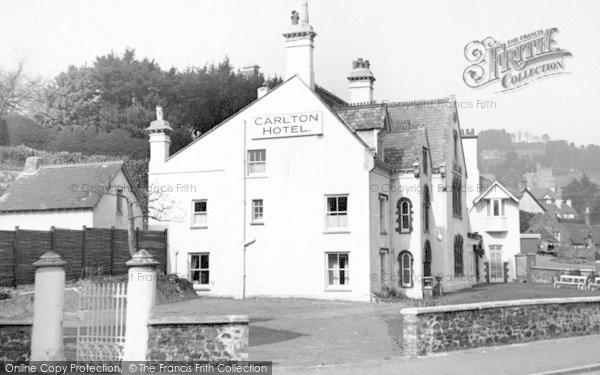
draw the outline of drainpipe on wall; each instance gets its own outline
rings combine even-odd
[[[242,299],[246,299],[246,235],[246,175],[247,161],[246,159],[248,152],[246,149],[246,120],[244,120],[244,145],[243,150],[244,156],[241,158],[244,164],[242,168],[243,177],[244,181],[243,188],[243,194],[242,203],[244,207],[243,210],[243,216],[242,223],[244,226],[242,237],[242,250],[244,254],[243,256],[242,291]]]

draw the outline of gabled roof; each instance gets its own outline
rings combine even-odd
[[[381,105],[369,105],[365,106],[351,106],[339,108],[335,108],[336,111],[341,118],[355,131],[363,130],[382,129],[386,129],[386,122],[387,112],[385,107]]]
[[[459,122],[453,97],[439,99],[391,103],[371,103],[347,106],[336,106],[335,110],[348,124],[354,130],[386,129],[390,131],[384,136],[385,161],[395,169],[403,169],[412,168],[412,164],[422,158],[422,147],[428,147],[432,168],[437,168],[442,164],[446,164],[446,156],[449,145],[453,140],[454,124]]]
[[[509,197],[509,198],[513,200],[517,203],[519,202],[519,199],[513,195],[513,194],[510,190],[503,186],[500,182],[496,180],[485,191],[476,198],[474,200],[474,204],[476,204],[482,199],[491,191],[496,188],[498,188],[505,192]]]
[[[546,229],[542,228],[541,229],[539,232],[540,236],[541,236],[541,240],[545,240],[549,242],[556,243],[560,242],[549,232]]]
[[[458,116],[453,98],[443,98],[423,101],[416,101],[395,103],[387,105],[387,109],[391,132],[401,131],[415,127],[426,127],[429,144],[430,148],[431,160],[433,168],[437,168],[442,164],[446,163],[446,153],[449,143],[453,141],[454,122],[458,122]]]
[[[127,179],[129,178],[122,161],[100,163],[50,166],[42,166],[37,171],[30,173],[23,173],[14,181],[0,198],[0,212],[19,211],[31,211],[77,209],[90,209],[94,208],[102,196],[110,190],[113,179],[120,171],[124,171]]]
[[[520,197],[518,198],[521,198],[526,195],[528,195],[545,213],[546,209],[543,204],[541,204],[538,200],[531,192],[527,187],[523,187],[520,191]]]
[[[265,95],[259,98],[257,98],[225,119],[220,123],[214,126],[209,130],[167,158],[167,161],[184,152],[197,142],[199,142],[211,133],[254,105],[255,104],[269,96],[295,78],[298,78],[301,83],[323,104],[330,113],[340,120],[340,122],[354,137],[367,150],[372,153],[369,147],[338,114],[332,107],[335,105],[347,106],[349,104],[328,91],[316,85],[314,90],[309,87],[306,83],[296,74],[276,86]]]
[[[576,210],[572,207],[568,205],[563,203],[560,208],[554,203],[549,203],[541,202],[542,206],[544,207],[546,211],[561,215],[574,215],[575,217],[579,217],[579,215]]]
[[[558,199],[560,198],[560,194],[549,189],[545,188],[531,188],[530,191],[535,198],[539,200],[545,200],[544,196],[548,195],[551,199]]]
[[[315,93],[330,107],[342,106],[346,106],[349,104],[334,94],[325,89],[315,83],[314,88]]]

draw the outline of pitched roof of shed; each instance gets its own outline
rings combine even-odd
[[[14,181],[0,198],[0,211],[29,211],[71,209],[90,209],[94,207],[103,195],[107,192],[115,176],[123,169],[124,165],[122,161],[110,162],[87,164],[48,166],[43,166],[31,174],[23,173]]]

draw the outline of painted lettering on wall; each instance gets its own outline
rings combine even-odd
[[[251,137],[254,139],[271,138],[292,137],[299,136],[318,135],[323,133],[322,128],[322,112],[306,112],[302,113],[295,113],[271,115],[260,115],[252,118],[250,122],[251,128]]]

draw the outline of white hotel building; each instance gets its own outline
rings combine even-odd
[[[193,185],[193,190],[169,193],[167,198],[182,210],[182,220],[169,223],[169,270],[189,277],[198,292],[205,295],[241,297],[263,296],[369,300],[377,293],[387,291],[421,299],[427,291],[422,278],[440,275],[444,291],[467,287],[474,283],[475,256],[467,241],[469,222],[464,188],[467,176],[458,115],[453,98],[390,104],[373,103],[374,78],[368,61],[356,60],[349,75],[351,103],[347,103],[314,83],[313,44],[316,34],[308,21],[308,11],[305,3],[302,16],[292,11],[292,23],[284,34],[287,57],[286,81],[272,90],[260,89],[256,100],[175,154],[169,155],[169,124],[160,117],[149,127],[151,149],[149,183],[156,186]]]

